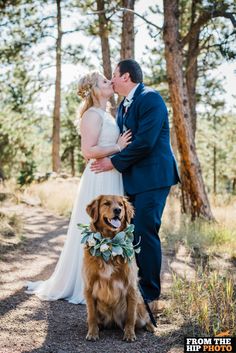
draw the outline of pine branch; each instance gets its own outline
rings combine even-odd
[[[56,16],[48,16],[42,19],[38,22],[36,23],[40,25],[41,23],[42,25],[42,22],[47,20],[50,19],[56,19]]]
[[[210,36],[208,36],[205,40],[202,45],[197,48],[192,52],[190,61],[189,62],[185,72],[186,73],[190,70],[195,63],[198,57],[202,50],[206,48],[206,45],[209,41],[212,36],[211,34]]]
[[[131,9],[127,8],[120,7],[116,7],[115,9],[114,7],[112,14],[108,19],[108,20],[115,14],[113,13],[120,12],[128,12],[132,13],[143,20],[149,25],[154,27],[160,31],[162,31],[163,28],[158,26],[152,22],[146,19],[146,18],[135,11]],[[104,10],[100,10],[98,11],[94,11],[91,13],[87,13],[87,15],[102,14],[104,14],[108,11]]]
[[[186,36],[182,38],[181,45],[182,49],[191,39],[193,35],[194,37],[195,32],[198,31],[213,18],[222,17],[230,19],[234,27],[236,28],[236,17],[235,19],[236,13],[232,12],[228,12],[217,10],[210,12],[203,12],[196,22],[195,22]]]
[[[76,28],[73,30],[64,31],[63,30],[62,35],[74,33],[80,31],[81,31],[81,27],[79,28],[80,27]]]
[[[160,31],[162,31],[163,28],[162,28],[158,26],[152,22],[146,19],[146,18],[135,11],[131,9],[125,8],[118,8],[119,11],[127,12],[131,12],[132,13],[143,20],[148,24],[154,27]]]

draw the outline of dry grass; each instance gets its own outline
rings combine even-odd
[[[68,217],[71,213],[79,182],[78,178],[64,179],[56,178],[58,179],[50,180],[40,183],[34,183],[25,189],[25,195],[38,198],[40,200],[42,207],[52,212],[57,215]]]
[[[20,245],[25,241],[25,238],[22,233],[23,231],[23,222],[20,216],[14,213],[8,214],[2,211],[0,211],[0,254],[4,254],[8,251],[10,250],[10,251],[14,249]]]
[[[171,293],[172,297],[172,304],[171,309],[167,314],[171,317],[178,314],[183,318],[183,321],[188,323],[188,333],[195,335],[205,336],[208,335],[215,336],[222,332],[227,332],[233,337],[236,333],[236,296],[233,279],[230,275],[223,277],[217,271],[209,272],[204,272],[203,269],[199,269],[196,273],[196,280],[191,282],[178,276],[174,275],[174,281]]]
[[[231,336],[236,335],[236,302],[234,264],[230,260],[236,260],[236,197],[226,197],[218,196],[211,199],[211,205],[213,213],[217,221],[216,223],[210,223],[201,221],[191,222],[188,217],[181,215],[180,210],[180,206],[176,199],[170,196],[164,215],[162,233],[162,237],[165,248],[170,251],[176,253],[180,244],[184,244],[188,251],[194,256],[218,259],[222,258],[222,265],[217,272],[211,260],[207,266],[201,267],[197,267],[199,262],[194,259],[196,276],[191,280],[173,273],[173,286],[171,292],[171,305],[165,313],[170,320],[181,323],[182,329],[185,335],[214,335],[228,331]],[[224,272],[225,263],[229,265]]]
[[[194,222],[190,221],[189,217],[182,215],[181,216],[179,203],[174,197],[170,197],[168,201],[164,216],[162,231],[163,242],[167,249],[176,252],[180,243],[184,244],[191,252],[200,255],[210,255],[215,254],[226,255],[232,259],[236,258],[236,219],[234,215],[236,214],[236,197],[227,198],[224,199],[220,196],[211,200],[212,210],[217,222],[211,223],[202,220],[198,220]]]
[[[236,195],[227,194],[223,195],[219,194],[221,195],[214,196],[214,195],[210,196],[210,202],[213,212],[214,215],[217,221],[223,224],[228,226],[230,228],[235,228],[236,226],[236,218],[232,215],[235,215],[236,209]]]
[[[9,237],[14,236],[21,233],[22,229],[22,221],[20,217],[14,213],[9,215],[1,211],[0,212],[0,233],[2,236]]]

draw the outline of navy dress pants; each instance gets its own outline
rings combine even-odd
[[[140,253],[136,255],[136,259],[139,270],[140,285],[145,299],[149,302],[158,299],[161,291],[160,277],[162,257],[161,246],[159,235],[159,231],[161,224],[161,219],[168,194],[170,190],[170,187],[168,187],[157,189],[129,196],[129,198],[135,209],[135,215],[133,222],[135,226],[134,237],[134,244],[138,243],[141,236],[141,241],[140,245],[141,249]]]

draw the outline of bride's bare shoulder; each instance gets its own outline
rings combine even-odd
[[[97,120],[101,120],[101,116],[100,115],[95,109],[91,108],[90,108],[84,112],[81,118],[81,122],[85,121],[86,120],[93,120],[91,121]]]
[[[80,129],[81,127],[81,129],[90,127],[90,126],[94,128],[94,126],[98,127],[102,125],[102,117],[100,113],[95,109],[94,108],[90,108],[84,112],[81,118]]]

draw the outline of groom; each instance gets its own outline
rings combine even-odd
[[[140,285],[144,299],[148,302],[158,299],[160,294],[161,247],[159,235],[162,214],[171,186],[179,182],[177,166],[170,144],[168,115],[166,105],[158,92],[151,88],[145,87],[141,67],[135,60],[127,59],[119,62],[114,72],[112,80],[114,91],[125,98],[118,107],[117,116],[117,122],[122,133],[129,128],[132,132],[132,143],[119,153],[112,157],[100,159],[94,162],[91,169],[97,173],[115,168],[122,173],[125,192],[135,208],[135,216],[133,222],[135,226],[135,243],[141,238],[141,252],[136,256],[137,264],[139,268]]]

